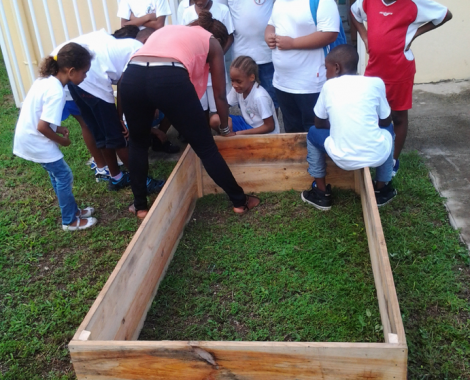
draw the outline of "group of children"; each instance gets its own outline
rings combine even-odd
[[[404,144],[408,123],[407,110],[411,108],[411,94],[415,69],[413,56],[409,48],[416,37],[443,24],[452,17],[446,8],[431,0],[358,0],[351,9],[353,22],[367,46],[370,58],[365,77],[357,76],[358,57],[354,47],[342,44],[328,52],[327,47],[337,39],[341,21],[335,0],[320,0],[313,6],[314,0],[182,0],[178,9],[178,22],[185,25],[195,20],[202,11],[208,11],[226,27],[229,37],[223,47],[227,68],[227,100],[230,105],[240,107],[241,116],[230,115],[228,136],[244,134],[279,133],[278,108],[282,110],[285,132],[307,132],[309,173],[315,178],[311,189],[302,193],[302,200],[322,210],[331,209],[331,188],[326,183],[325,152],[342,168],[349,171],[368,166],[377,167],[375,187],[378,206],[388,203],[396,194],[390,183],[394,171],[398,170],[398,156]],[[166,0],[120,0],[118,13],[123,27],[112,36],[101,30],[81,36],[59,47],[41,64],[39,77],[27,95],[17,125],[14,144],[14,154],[42,165],[49,174],[61,208],[63,230],[78,230],[96,225],[92,207],[79,210],[72,194],[72,175],[58,147],[70,145],[67,129],[59,126],[70,113],[79,120],[86,144],[95,160],[97,180],[107,180],[110,190],[117,190],[130,185],[129,173],[121,172],[116,155],[128,166],[127,130],[124,124],[119,92],[116,107],[112,85],[118,83],[131,56],[142,46],[153,31],[164,26],[166,17],[172,13]],[[217,131],[220,123],[209,78],[207,92],[201,97],[201,105],[208,113],[208,124]],[[165,182],[147,178],[148,194],[160,191]],[[67,84],[73,102],[66,98],[64,88]],[[364,26],[364,21],[368,21],[368,31]]]

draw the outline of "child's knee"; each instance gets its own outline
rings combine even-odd
[[[209,123],[211,128],[217,130],[217,132],[220,125],[221,124],[219,115],[217,114],[213,114],[210,118],[210,119]]]

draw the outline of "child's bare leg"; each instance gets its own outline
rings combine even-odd
[[[322,177],[324,178],[315,178],[315,181],[318,189],[324,192],[326,191],[326,177]]]
[[[111,176],[114,177],[118,175],[121,171],[119,167],[117,161],[116,154],[117,152],[119,156],[123,162],[126,166],[127,168],[128,161],[124,161],[123,157],[119,154],[119,150],[115,149],[102,148],[101,151]]]
[[[154,127],[152,128],[151,129],[151,134],[152,134],[158,138],[162,143],[168,140],[167,139],[165,132],[161,131],[160,128],[156,128]]]
[[[76,119],[80,125],[82,130],[82,135],[87,148],[94,159],[96,164],[98,168],[102,168],[106,165],[105,160],[102,154],[100,149],[97,148],[94,138],[91,132],[85,122],[81,115],[71,115]]]
[[[392,111],[392,118],[394,126],[394,131],[396,136],[395,139],[394,160],[398,159],[400,154],[402,150],[406,139],[408,128],[408,110],[400,111]]]

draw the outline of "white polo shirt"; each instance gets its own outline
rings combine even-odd
[[[41,163],[51,163],[59,160],[64,157],[57,144],[45,136],[37,130],[38,124],[40,120],[50,123],[51,128],[55,131],[58,125],[60,127],[62,114],[65,103],[65,94],[64,89],[60,81],[54,76],[37,79],[33,84],[26,97],[23,104],[16,127],[13,146],[13,154],[30,161]]]
[[[165,16],[171,15],[171,10],[167,0],[121,0],[119,1],[117,17],[127,20],[129,20],[132,12],[136,17],[141,17],[152,13],[156,13],[156,17]],[[142,26],[139,28],[142,29],[146,27]]]
[[[386,119],[392,111],[386,99],[385,84],[379,77],[365,77],[357,75],[344,75],[340,77],[328,80],[324,85],[314,109],[316,116],[322,119],[328,119],[330,123],[330,135],[325,141],[324,145],[328,154],[339,167],[346,170],[354,170],[366,167],[376,167],[382,165],[390,155],[394,143],[390,132],[378,126],[378,119]]]
[[[144,45],[140,42],[131,38],[117,39],[110,35],[103,28],[101,30],[82,35],[68,42],[74,42],[83,46],[89,50],[94,56],[92,60],[90,69],[85,80],[78,86],[98,98],[110,103],[115,103],[113,85],[117,84],[120,79],[125,68],[130,59],[134,54],[138,50]],[[65,43],[55,49],[51,55],[55,55]]]
[[[229,0],[228,5],[233,19],[235,30],[234,35],[233,54],[233,58],[243,55],[251,57],[258,64],[262,64],[272,62],[272,51],[266,43],[264,38],[265,30],[272,13],[274,0]]]
[[[323,48],[316,49],[282,50],[276,49],[272,50],[273,63],[275,70],[273,81],[273,86],[284,92],[301,94],[314,93],[319,93],[326,80],[325,58]],[[272,14],[268,24],[275,27],[275,33],[280,36],[288,36],[293,38],[302,37],[318,31],[329,32],[339,32],[340,17],[335,0],[320,0],[317,12],[318,25],[315,25],[308,0],[277,0],[274,4]]]
[[[227,97],[227,100],[230,106],[239,105],[243,118],[248,124],[254,128],[258,128],[264,124],[264,120],[272,116],[274,119],[275,129],[269,134],[276,134],[280,132],[279,124],[272,99],[265,89],[262,86],[255,83],[249,95],[244,99],[242,94],[238,93],[232,88]]]

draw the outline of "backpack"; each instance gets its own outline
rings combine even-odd
[[[330,44],[324,47],[323,47],[325,58],[330,51],[330,50],[339,45],[348,43],[347,42],[347,41],[343,27],[341,17],[340,18],[340,30],[339,32],[336,40]],[[313,19],[315,23],[316,26],[317,24],[317,12],[320,0],[310,0],[310,7]]]

